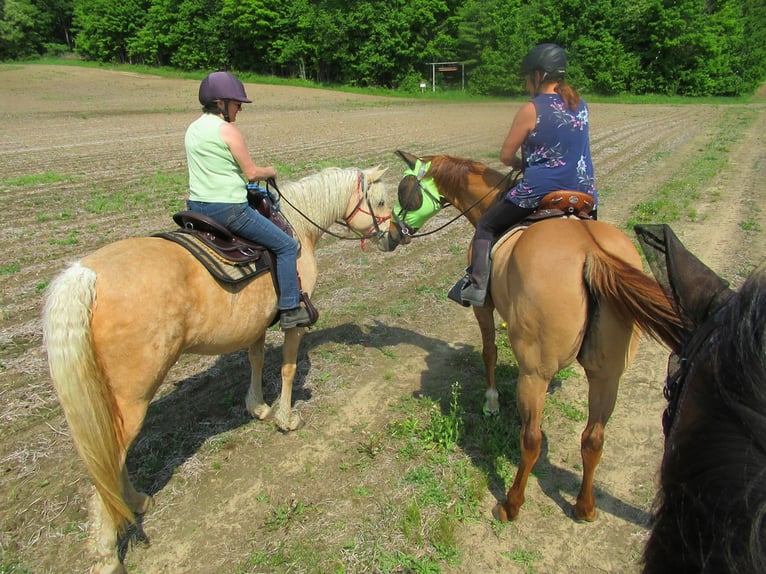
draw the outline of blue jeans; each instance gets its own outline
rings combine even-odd
[[[252,208],[246,202],[233,204],[200,202],[189,200],[187,204],[189,209],[207,216],[237,235],[265,246],[276,254],[276,268],[279,291],[279,310],[295,309],[300,303],[297,269],[296,264],[298,249],[298,242],[283,231],[268,219]]]

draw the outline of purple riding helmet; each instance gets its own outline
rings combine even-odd
[[[244,103],[252,103],[250,99],[248,98],[242,83],[238,78],[229,72],[223,71],[218,71],[210,74],[204,78],[200,85],[199,92],[199,101],[203,106],[216,100],[232,100]]]

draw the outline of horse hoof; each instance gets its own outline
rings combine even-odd
[[[90,570],[91,574],[127,574],[127,570],[121,562],[112,562],[108,564],[100,564],[95,566]]]
[[[285,421],[280,417],[275,417],[275,422],[279,429],[284,432],[289,432],[294,431],[300,429],[304,425],[304,421],[299,415],[295,413],[290,413],[289,420]]]
[[[485,405],[482,410],[484,416],[487,417],[495,417],[499,415],[499,407],[494,409],[491,409]]]
[[[583,511],[578,509],[578,508],[575,504],[572,508],[572,514],[575,520],[579,522],[594,522],[596,519],[596,510],[592,509],[588,511]]]
[[[503,522],[508,522],[516,519],[517,513],[514,515],[509,515],[508,511],[504,504],[498,503],[493,507],[492,512],[493,517],[497,520]]]
[[[259,405],[248,409],[248,411],[252,417],[256,418],[259,420],[265,420],[270,417],[272,413],[272,410],[267,404],[263,403]]]

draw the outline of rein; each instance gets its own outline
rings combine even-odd
[[[455,222],[474,208],[492,194],[507,188],[511,185],[501,187],[504,182],[511,179],[511,184],[517,180],[521,172],[517,172],[515,176],[512,169],[495,185],[490,188],[487,192],[472,204],[457,215],[437,228],[427,232],[410,234],[406,225],[401,227],[401,233],[411,238],[428,236],[442,230]],[[425,174],[411,177],[416,177],[417,187],[421,194],[428,192],[421,186],[421,179]],[[448,202],[447,205],[454,205]],[[403,214],[406,214],[406,210],[404,210]]]
[[[379,226],[392,216],[380,217],[376,216],[369,198],[368,191],[365,187],[365,178],[364,173],[360,170],[357,177],[357,191],[359,194],[359,198],[355,206],[348,215],[344,216],[342,220],[335,221],[350,230],[350,223],[353,218],[360,213],[368,215],[372,218],[373,222],[372,226],[363,234],[355,233],[355,237],[339,235],[319,225],[304,213],[286,198],[282,194],[273,178],[267,179],[267,187],[273,187],[276,191],[279,198],[283,200],[300,215],[306,220],[324,233],[341,240],[357,240],[361,238],[362,242],[362,246],[364,249],[364,240],[371,237],[380,237],[384,232]],[[366,203],[368,212],[361,206]]]

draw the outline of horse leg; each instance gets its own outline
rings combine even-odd
[[[483,409],[484,415],[497,415],[499,412],[498,392],[496,387],[495,374],[495,368],[497,360],[497,348],[495,342],[494,307],[488,295],[488,297],[483,307],[472,307],[481,332],[482,342],[482,356],[484,364],[486,381],[485,404]]]
[[[271,408],[264,401],[262,386],[262,374],[264,362],[265,332],[249,348],[249,358],[251,370],[251,382],[246,397],[246,406],[247,410],[252,416],[262,420],[266,419],[271,413]]]
[[[596,519],[595,500],[593,490],[595,472],[601,458],[603,451],[605,425],[612,413],[615,405],[617,392],[617,379],[604,380],[589,373],[589,417],[585,428],[581,436],[581,453],[583,465],[583,475],[581,487],[573,511],[574,517],[578,520],[591,522]]]
[[[521,421],[520,441],[521,447],[521,458],[513,484],[508,491],[506,500],[495,507],[494,515],[502,521],[515,520],[525,500],[524,494],[530,472],[540,456],[542,445],[542,436],[541,423],[546,393],[549,381],[541,377],[524,373],[520,375],[517,386],[517,405]]]
[[[581,436],[581,453],[583,465],[583,475],[581,487],[572,511],[575,519],[583,521],[593,521],[596,517],[596,509],[593,488],[595,472],[602,456],[606,425],[615,407],[620,378],[634,357],[637,350],[639,340],[638,332],[634,330],[607,308],[602,307],[596,316],[582,347],[578,359],[583,366],[588,380],[589,390],[588,394],[589,414],[586,426]]]
[[[280,396],[273,409],[274,420],[279,428],[284,431],[290,431],[298,429],[303,424],[299,415],[292,411],[292,391],[294,379],[297,368],[297,357],[299,345],[306,328],[299,327],[286,331],[283,346],[283,363],[281,372],[282,386]]]

